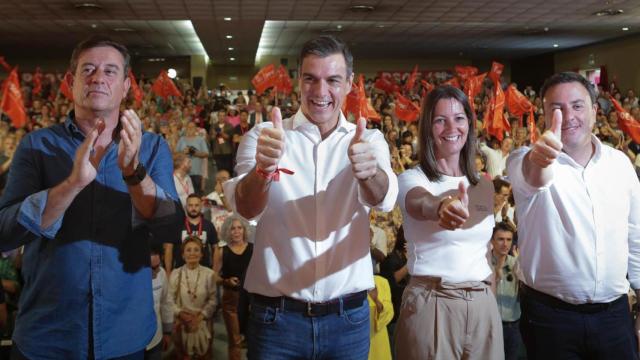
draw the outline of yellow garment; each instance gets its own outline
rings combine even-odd
[[[379,314],[376,305],[371,296],[367,296],[370,310],[370,343],[369,360],[392,360],[389,338],[387,330],[387,326],[392,319],[394,314],[389,282],[384,278],[375,274],[374,280],[378,295],[378,299],[383,305],[383,309]]]

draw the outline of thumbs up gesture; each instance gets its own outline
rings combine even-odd
[[[349,159],[352,165],[352,169],[355,177],[359,180],[366,180],[373,177],[377,172],[377,164],[376,155],[373,146],[362,138],[366,127],[366,119],[361,117],[357,121],[357,125],[355,134],[349,145],[348,152]]]
[[[257,143],[256,156],[256,167],[267,173],[272,173],[276,171],[280,159],[284,153],[285,145],[285,135],[282,123],[282,116],[279,107],[273,107],[271,114],[271,119],[273,124],[273,128],[265,128],[261,130]]]
[[[563,121],[561,109],[555,109],[553,114],[551,127],[545,131],[538,141],[534,144],[529,152],[529,160],[541,168],[545,168],[552,164],[561,152],[563,146],[561,140],[561,130]]]
[[[469,209],[468,211],[469,201],[467,188],[462,180],[458,187],[458,193],[455,197],[449,196],[442,200],[438,210],[439,225],[448,230],[454,230],[462,227],[469,217]]]

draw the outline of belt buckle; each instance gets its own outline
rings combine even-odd
[[[311,302],[307,302],[307,316],[311,317],[315,317],[319,314],[315,314],[313,311],[312,303]]]

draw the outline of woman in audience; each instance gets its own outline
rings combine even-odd
[[[493,191],[491,182],[479,176],[475,166],[475,133],[469,129],[474,118],[466,96],[459,89],[449,86],[440,86],[427,95],[419,126],[419,165],[399,176],[399,204],[403,213],[405,235],[408,245],[408,270],[412,277],[406,288],[396,330],[396,358],[401,359],[464,359],[472,355],[480,359],[504,359],[501,321],[497,309],[496,301],[488,282],[492,272],[486,257],[488,245],[494,224],[493,210]]]
[[[211,359],[212,331],[212,317],[214,313],[216,302],[216,284],[214,271],[199,264],[203,254],[202,243],[199,238],[192,236],[186,238],[182,244],[182,254],[185,264],[171,272],[170,281],[169,301],[173,302],[174,324],[174,344],[177,353],[175,358],[182,359],[186,358],[195,359]]]
[[[215,248],[213,270],[220,274],[222,281],[223,289],[222,303],[223,315],[228,337],[228,359],[233,360],[239,360],[241,356],[241,346],[242,340],[238,310],[241,294],[246,293],[242,286],[248,265],[252,255],[253,245],[248,242],[249,224],[243,219],[235,214],[226,219],[222,227],[222,238],[226,245]]]

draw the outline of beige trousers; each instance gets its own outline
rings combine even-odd
[[[423,276],[413,276],[405,290],[395,335],[395,348],[396,358],[404,360],[441,359],[446,360],[463,359],[504,360],[502,326],[495,298],[488,285],[482,282],[468,282],[451,284],[442,282],[440,278]]]

